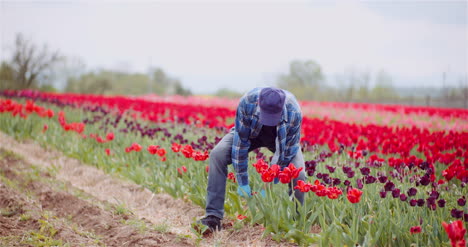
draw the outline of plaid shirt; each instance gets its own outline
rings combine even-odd
[[[248,151],[251,144],[250,140],[256,138],[262,129],[262,125],[259,121],[259,117],[260,109],[258,105],[258,100],[259,94],[262,88],[255,88],[244,95],[240,100],[236,114],[235,125],[232,130],[234,133],[231,156],[233,165],[239,185],[248,185]],[[272,160],[272,164],[277,164],[283,167],[287,166],[295,156],[300,146],[300,139],[302,118],[302,114],[298,102],[290,92],[283,90],[286,95],[285,103],[282,116],[280,122],[277,126],[277,137],[275,142],[276,150]]]

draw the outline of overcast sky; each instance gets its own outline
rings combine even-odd
[[[458,85],[461,78],[467,75],[468,58],[467,1],[435,1],[222,1],[19,1],[0,0],[0,59],[7,60],[15,34],[21,32],[38,44],[45,43],[70,57],[79,57],[85,62],[89,70],[99,68],[118,69],[134,72],[147,72],[150,66],[161,67],[170,75],[179,79],[195,93],[212,92],[223,86],[243,91],[255,86],[272,85],[279,74],[287,72],[289,63],[294,59],[313,60],[320,64],[329,83],[333,84],[337,75],[352,68],[356,70],[367,70],[373,73],[383,69],[393,76],[395,86],[441,86],[442,74],[447,73],[446,81],[447,85]]]

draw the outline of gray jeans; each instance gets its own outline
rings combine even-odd
[[[232,163],[231,155],[233,139],[233,132],[231,131],[214,147],[210,154],[209,163],[209,168],[207,192],[206,203],[206,216],[211,215],[221,218],[224,216],[224,204],[226,189],[226,183],[228,171],[228,165]],[[302,167],[303,169],[297,178],[293,180],[293,186],[296,186],[298,180],[302,180],[305,181],[305,167],[303,155],[300,148],[291,162],[298,168]],[[294,190],[295,198],[302,204],[304,200],[304,193],[298,190]],[[251,145],[249,152],[260,147],[255,145]],[[292,194],[293,187],[289,183],[289,195]]]

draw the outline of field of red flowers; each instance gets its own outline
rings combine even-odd
[[[468,110],[362,104],[300,102],[304,114],[301,143],[306,161],[307,181],[300,182],[297,188],[307,193],[304,205],[296,209],[295,203],[288,197],[287,186],[298,170],[292,165],[283,170],[268,162],[271,156],[267,150],[259,149],[250,155],[251,184],[254,191],[265,190],[248,199],[240,198],[236,192],[235,176],[229,175],[225,210],[228,217],[241,220],[242,224],[258,224],[264,227],[264,234],[280,241],[293,241],[298,244],[382,246],[465,246],[468,211],[466,200],[468,196]],[[120,174],[155,192],[165,192],[177,198],[185,198],[204,208],[205,201],[209,152],[233,125],[237,101],[207,97],[169,97],[147,96],[139,98],[110,96],[43,93],[32,91],[5,91],[0,94],[0,130],[19,139],[32,139],[110,173]],[[270,183],[277,177],[281,180],[279,184]]]

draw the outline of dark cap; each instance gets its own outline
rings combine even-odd
[[[268,88],[263,88],[260,92],[259,98],[260,114],[260,123],[267,126],[276,126],[280,122],[284,104],[285,102],[285,94],[283,90],[276,88],[266,87]]]

